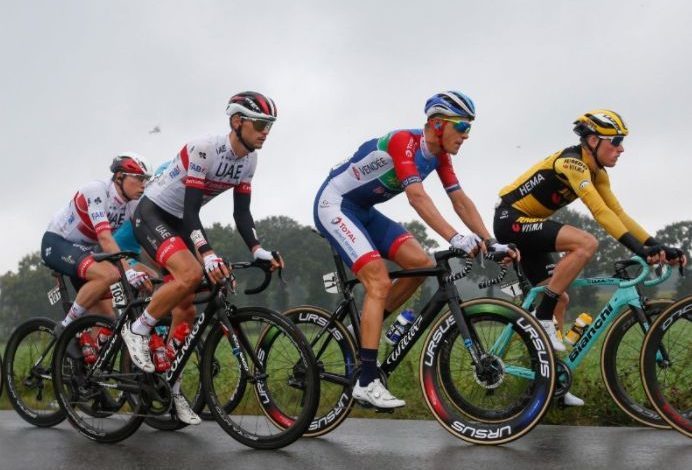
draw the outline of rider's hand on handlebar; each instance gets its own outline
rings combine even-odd
[[[520,253],[516,246],[512,244],[501,244],[494,239],[486,240],[486,244],[490,252],[502,253],[506,253],[508,255],[500,262],[504,265],[510,265],[513,261],[520,262]]]
[[[472,233],[466,236],[457,233],[449,241],[452,248],[462,251],[472,257],[476,255],[480,249],[485,252],[485,247],[480,237]]]
[[[222,258],[218,257],[214,252],[209,252],[203,257],[204,268],[210,280],[215,284],[231,276],[229,268],[227,267]]]
[[[129,284],[136,289],[144,288],[150,291],[154,289],[150,281],[148,276],[145,272],[137,271],[129,267],[125,272],[126,277]]]
[[[285,265],[283,259],[277,251],[269,251],[257,246],[253,251],[253,256],[255,260],[265,260],[271,262],[271,266],[270,270],[273,271],[279,268],[284,268]]]

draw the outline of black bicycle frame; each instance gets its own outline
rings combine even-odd
[[[453,274],[449,262],[449,252],[434,253],[437,265],[433,267],[394,271],[389,273],[391,279],[418,277],[436,277],[438,284],[438,288],[423,308],[421,312],[407,332],[396,344],[381,366],[382,371],[388,376],[392,373],[434,320],[445,305],[449,306],[466,347],[469,351],[476,365],[483,353],[477,341],[475,332],[466,320],[460,305],[461,299],[453,282],[465,276],[462,272]],[[341,322],[348,314],[357,341],[360,337],[359,325],[360,321],[360,315],[353,294],[353,289],[361,282],[357,279],[348,279],[342,258],[332,249],[340,291],[343,293],[343,297],[328,322],[315,337],[311,345],[313,349],[325,332],[332,327],[337,320]],[[328,378],[337,382],[344,381],[329,374],[323,374],[323,378]],[[328,345],[326,341],[315,356],[319,358]]]

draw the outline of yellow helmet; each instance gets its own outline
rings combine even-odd
[[[574,122],[574,132],[581,137],[585,137],[592,134],[605,137],[620,136],[628,136],[628,129],[624,121],[620,115],[612,110],[602,109],[598,109],[586,113],[578,117]]]

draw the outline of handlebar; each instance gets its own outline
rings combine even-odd
[[[270,283],[272,278],[272,272],[270,268],[272,265],[271,261],[265,260],[255,260],[251,262],[236,262],[228,263],[233,270],[256,268],[262,270],[264,273],[264,278],[258,286],[251,288],[244,289],[244,295],[254,295],[266,289]],[[278,274],[282,283],[286,283],[283,278],[282,268],[278,268]]]

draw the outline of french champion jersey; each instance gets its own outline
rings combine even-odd
[[[254,151],[243,157],[236,156],[231,147],[228,134],[197,139],[185,145],[162,174],[155,177],[146,188],[144,194],[159,207],[174,216],[182,219],[183,214],[185,187],[198,188],[203,190],[203,205],[221,193],[231,188],[240,193],[251,193],[251,182],[256,167],[257,155]]]
[[[454,172],[449,154],[437,156],[429,152],[421,129],[393,131],[382,137],[370,140],[361,145],[352,157],[332,169],[325,185],[350,201],[365,207],[381,203],[404,191],[408,185],[421,182],[435,169],[445,189],[449,193],[461,188]]]
[[[91,244],[97,243],[97,235],[103,231],[113,231],[120,227],[124,221],[130,217],[138,201],[127,201],[118,195],[114,182],[97,180],[91,182],[80,188],[68,205],[57,213],[50,222],[47,231],[55,233],[70,241]]]

